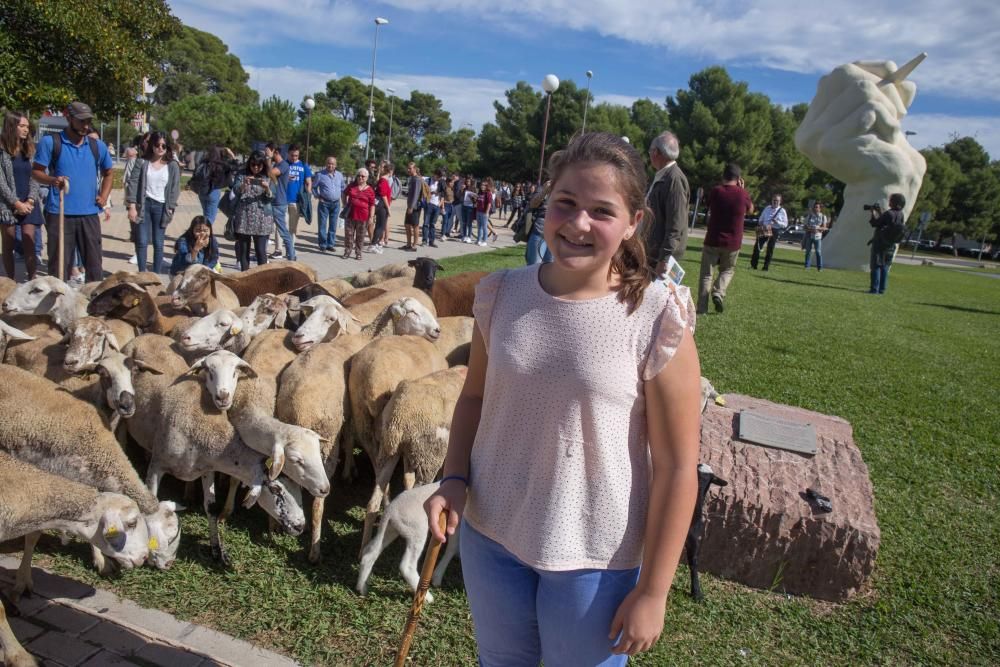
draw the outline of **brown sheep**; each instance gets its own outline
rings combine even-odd
[[[472,316],[472,307],[475,295],[475,286],[488,272],[473,271],[461,273],[436,281],[436,272],[445,270],[435,261],[427,257],[421,257],[408,262],[416,271],[412,287],[423,290],[432,297],[438,317],[461,316]]]
[[[247,306],[258,296],[265,293],[284,294],[316,282],[316,272],[309,266],[299,262],[280,262],[280,263],[260,265],[241,272],[229,274],[214,274],[214,279],[230,288],[238,299],[240,306]]]

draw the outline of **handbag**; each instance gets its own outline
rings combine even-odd
[[[232,217],[228,218],[224,227],[223,233],[225,240],[232,242],[236,240],[235,227]]]
[[[219,201],[218,210],[227,216],[227,218],[232,218],[235,212],[237,200],[234,192],[231,188],[224,192]]]

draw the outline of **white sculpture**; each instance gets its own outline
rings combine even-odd
[[[795,136],[796,147],[818,167],[845,183],[844,204],[830,233],[823,243],[824,265],[834,268],[869,269],[869,248],[866,243],[872,236],[868,213],[862,209],[865,204],[880,203],[885,211],[891,193],[902,193],[908,202],[904,210],[907,220],[918,194],[926,168],[924,157],[908,143],[900,125],[917,92],[915,84],[905,79],[926,56],[925,52],[898,69],[893,61],[875,62],[856,62],[839,66],[819,81],[816,94]]]

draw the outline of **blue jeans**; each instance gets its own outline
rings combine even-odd
[[[272,213],[276,228],[284,246],[285,258],[292,260],[296,259],[294,244],[287,225],[287,205],[280,205],[272,204]]]
[[[435,239],[435,223],[440,210],[439,206],[436,206],[429,203],[425,205],[423,223],[421,234],[421,241],[427,243],[434,243]]]
[[[213,225],[218,213],[218,207],[221,194],[221,189],[212,189],[208,195],[199,195],[199,199],[203,212],[203,214],[210,226]]]
[[[147,248],[151,240],[153,246],[153,260],[152,273],[161,273],[163,260],[165,231],[161,224],[166,208],[166,204],[148,198],[144,201],[142,221],[137,225],[135,247],[139,272],[146,271],[147,261]]]
[[[318,227],[318,238],[317,242],[320,249],[333,249],[335,246],[335,238],[338,225],[341,203],[339,200],[335,201],[328,201],[320,200],[317,207]]]
[[[882,294],[886,291],[887,285],[888,275],[894,252],[894,246],[884,249],[876,250],[873,244],[871,251],[870,260],[870,293]]]
[[[461,237],[463,238],[471,238],[472,234],[472,220],[475,213],[475,208],[471,206],[466,206],[462,205],[462,214]]]
[[[549,250],[542,234],[533,231],[528,236],[525,257],[526,265],[531,265],[541,263],[548,263],[553,261],[552,253]]]
[[[806,238],[805,263],[805,268],[809,269],[810,265],[811,255],[813,247],[815,247],[817,269],[823,269],[821,250],[822,238]]]
[[[628,656],[611,654],[613,642],[608,639],[611,623],[620,604],[637,583],[640,568],[624,570],[598,570],[540,571],[523,564],[499,544],[485,537],[462,521],[460,540],[463,576],[474,623],[480,666],[537,666],[542,659],[547,667],[586,665],[621,666],[627,664]]]
[[[486,242],[488,233],[488,213],[477,212],[477,242]]]
[[[444,205],[443,215],[442,238],[448,238],[451,234],[453,225],[454,211],[454,205],[449,203]]]

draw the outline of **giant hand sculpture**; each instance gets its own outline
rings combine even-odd
[[[840,66],[821,79],[806,115],[795,135],[795,146],[818,167],[845,183],[844,205],[833,228],[824,243],[824,264],[834,268],[867,269],[869,260],[868,240],[873,234],[863,205],[878,202],[886,209],[890,193],[899,192],[905,196],[907,218],[917,196],[926,168],[924,157],[909,144],[900,128],[900,122],[915,97],[916,85],[904,79],[927,55],[923,53],[899,69],[894,62],[857,62]]]

